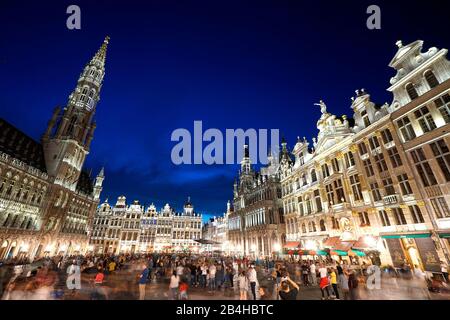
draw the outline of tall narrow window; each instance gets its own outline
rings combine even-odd
[[[357,174],[350,176],[350,181],[354,197],[355,201],[359,201],[363,199],[361,187],[361,184],[359,178]]]
[[[359,152],[361,156],[367,153],[367,148],[365,143],[361,143],[358,145],[359,151]]]
[[[407,224],[405,216],[402,209],[400,208],[394,208],[392,209],[396,224],[397,225],[403,225]]]
[[[326,231],[325,221],[323,219],[321,220],[320,221],[320,231]]]
[[[425,78],[427,82],[431,89],[439,85],[439,82],[434,74],[431,70],[427,70],[424,74]]]
[[[435,104],[437,109],[438,109],[446,123],[450,123],[450,94],[447,93],[435,100],[434,101]]]
[[[322,172],[323,178],[325,178],[329,176],[330,174],[329,169],[327,164],[323,164],[322,167]]]
[[[327,197],[329,205],[330,205],[334,204],[333,197],[333,188],[331,184],[327,184],[329,185],[326,185],[326,189]]]
[[[379,210],[379,215],[381,222],[383,226],[388,226],[392,225],[390,223],[389,217],[386,211],[385,210],[381,210],[380,212]]]
[[[346,167],[349,168],[355,165],[355,162],[353,154],[351,151],[350,151],[345,154]]]
[[[372,164],[370,159],[367,159],[363,161],[363,163],[367,177],[370,177],[374,175],[374,172]]]
[[[424,132],[428,132],[436,128],[436,125],[432,116],[430,112],[429,111],[428,107],[424,106],[414,112],[415,116],[421,127],[423,131]]]
[[[311,180],[312,182],[316,182],[317,180],[317,175],[315,170],[313,169],[311,172]]]
[[[314,192],[314,196],[316,205],[316,208],[317,212],[322,212],[323,208],[322,207],[322,203],[320,195],[320,191],[319,190],[315,190]]]
[[[439,197],[437,198],[431,199],[431,203],[433,207],[435,214],[438,219],[450,217],[450,211],[446,201],[444,198],[445,197]]]
[[[418,94],[413,84],[412,83],[408,83],[405,88],[411,100],[413,100],[417,98],[418,96]]]
[[[360,221],[360,225],[361,227],[370,226],[370,222],[369,217],[367,212],[359,212],[358,214]]]
[[[339,162],[337,158],[333,158],[332,161],[333,172],[336,173],[340,171],[340,169]]]
[[[370,121],[367,113],[366,110],[363,110],[361,113],[361,117],[365,126],[366,127],[370,126]]]
[[[416,205],[412,205],[414,206],[409,206],[409,210],[413,219],[413,222],[417,224],[418,223],[425,223],[424,218],[419,207]]]
[[[393,141],[393,138],[390,130],[388,129],[384,129],[386,130],[382,130],[381,133],[382,139],[384,144],[388,144],[386,143]]]
[[[382,199],[381,194],[379,188],[379,186],[377,182],[373,182],[375,183],[371,183],[370,186],[372,193],[373,198],[375,202],[377,201],[381,201]]]
[[[382,153],[375,155],[374,157],[377,168],[380,173],[384,172],[384,171],[388,170],[386,162]]]
[[[439,140],[430,144],[430,146],[442,172],[447,182],[450,181],[450,151],[445,142],[443,138]]]
[[[371,150],[374,150],[380,146],[378,139],[376,136],[372,136],[374,137],[369,138],[369,143]]]
[[[416,148],[418,149],[412,151],[411,154],[417,170],[425,187],[438,184],[437,183],[437,181],[431,168],[428,162],[422,149],[423,148]]]
[[[401,189],[402,195],[409,195],[413,193],[412,190],[412,189],[408,180],[408,177],[406,173],[404,174],[398,175],[397,178],[398,181]]]
[[[391,195],[395,194],[395,190],[393,184],[393,182],[391,178],[385,178],[387,179],[383,179],[382,181],[385,191],[386,195]]]
[[[405,117],[397,121],[397,124],[404,140],[406,142],[415,138],[416,136],[415,132],[412,126],[408,117],[409,116],[405,116]]]
[[[334,186],[336,197],[337,203],[341,203],[346,201],[346,199],[343,186],[342,184],[342,180],[340,179],[338,179],[334,181]]]
[[[391,147],[393,148],[388,149],[388,152],[391,163],[394,168],[401,166],[402,164],[401,158],[396,147]]]

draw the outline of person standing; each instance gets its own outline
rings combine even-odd
[[[143,300],[145,299],[145,295],[146,285],[148,281],[149,271],[148,267],[145,265],[143,265],[143,269],[144,268],[140,275],[139,280],[139,300]]]
[[[212,263],[209,267],[209,287],[211,291],[215,291],[216,287],[216,267],[214,263]]]
[[[179,277],[177,274],[176,270],[174,270],[172,275],[170,279],[169,290],[171,295],[171,299],[173,300],[177,300],[177,296],[179,285],[180,278]]]
[[[238,283],[240,295],[240,300],[247,300],[247,295],[249,284],[248,278],[247,277],[245,273],[245,271],[242,271],[238,277]]]
[[[316,284],[317,286],[317,281],[316,266],[314,261],[312,261],[310,265],[310,272],[311,284],[315,286]]]
[[[291,280],[289,276],[288,277],[287,275],[286,280],[282,281],[279,293],[281,300],[297,300],[298,290],[299,292],[299,287],[295,282]]]
[[[203,263],[200,268],[201,270],[201,286],[202,288],[206,288],[207,284],[207,279],[208,269],[205,263]]]
[[[335,298],[338,300],[340,299],[338,288],[337,279],[336,269],[335,268],[331,268],[330,276],[330,280],[333,290]]]
[[[256,300],[256,292],[257,274],[253,264],[251,265],[248,271],[248,277],[252,294],[253,296],[253,300]]]
[[[321,264],[321,266],[319,269],[320,280],[319,284],[321,292],[322,298],[322,300],[325,300],[325,296],[324,294],[326,290],[328,300],[330,298],[329,287],[328,271],[324,264]]]
[[[338,268],[338,270],[339,284],[343,295],[343,299],[346,300],[350,299],[349,298],[349,288],[347,275],[345,273],[342,269],[343,268]]]

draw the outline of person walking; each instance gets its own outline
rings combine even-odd
[[[256,292],[257,274],[254,265],[251,265],[248,271],[248,277],[252,294],[253,296],[253,300],[256,300]]]
[[[188,284],[187,282],[182,280],[179,286],[179,294],[180,300],[188,300],[188,293],[187,295],[188,288]]]
[[[359,296],[358,295],[358,280],[354,271],[352,270],[349,275],[348,279],[349,295],[350,300],[358,300]]]
[[[143,300],[145,299],[145,295],[146,285],[148,281],[149,274],[149,270],[147,266],[144,264],[142,267],[143,269],[139,277],[139,300]]]
[[[177,300],[177,297],[180,279],[178,275],[177,274],[176,270],[174,270],[172,275],[170,279],[170,283],[169,286],[170,296],[171,300]]]
[[[339,285],[341,289],[343,295],[343,299],[346,300],[350,299],[349,298],[349,291],[348,278],[343,269],[339,267],[338,271]]]

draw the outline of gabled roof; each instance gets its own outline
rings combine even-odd
[[[0,151],[1,151],[23,162],[32,167],[38,169],[43,172],[46,172],[45,160],[42,145],[34,140],[23,132],[18,129],[0,117]]]
[[[423,46],[423,41],[421,40],[417,40],[405,46],[404,47],[401,41],[397,41],[398,50],[396,54],[389,64],[390,67],[395,68],[396,68],[397,64],[404,60],[408,55],[414,52],[418,52]]]

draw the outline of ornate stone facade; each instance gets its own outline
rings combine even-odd
[[[158,212],[152,203],[146,210],[137,200],[130,205],[126,205],[126,197],[120,196],[117,201],[115,206],[110,206],[107,200],[99,206],[94,218],[92,235],[89,249],[95,253],[129,253],[164,252],[199,251],[200,243],[194,241],[201,238],[201,227],[202,215],[195,212],[192,203],[188,200],[184,205],[182,213],[177,213],[167,204]]]
[[[263,256],[271,256],[286,240],[285,228],[283,211],[281,199],[281,191],[278,173],[266,171],[257,172],[253,170],[250,160],[248,146],[244,145],[244,155],[241,165],[239,180],[235,182],[234,187],[233,211],[228,216],[228,228],[229,252],[232,254],[241,254],[252,255],[256,257]],[[291,161],[287,153],[286,145],[280,155],[282,165],[286,161]],[[272,161],[270,156],[268,161]]]
[[[103,168],[93,182],[88,172],[82,170],[86,157],[89,153],[95,127],[94,116],[105,71],[106,52],[109,38],[107,37],[99,50],[85,67],[78,80],[76,88],[69,97],[67,105],[63,109],[56,107],[40,143],[35,141],[4,120],[0,119],[0,259],[23,258],[33,258],[48,255],[80,253],[86,253],[92,216],[97,208],[104,178]]]
[[[345,116],[338,117],[329,113],[322,100],[320,104],[322,114],[316,125],[320,132],[311,149],[307,140],[299,140],[292,151],[295,157],[295,163],[281,168],[281,182],[287,230],[288,249],[305,251],[322,254],[327,248],[334,257],[365,256],[377,263],[389,264],[399,267],[404,263],[431,272],[439,272],[440,261],[449,260],[450,211],[448,207],[450,174],[449,130],[450,122],[450,63],[445,57],[447,50],[429,49],[426,53],[422,52],[423,41],[417,41],[405,46],[398,41],[398,52],[389,65],[397,71],[388,90],[393,93],[394,98],[391,104],[378,105],[372,102],[368,93],[363,89],[357,90],[351,105],[354,123]]]

